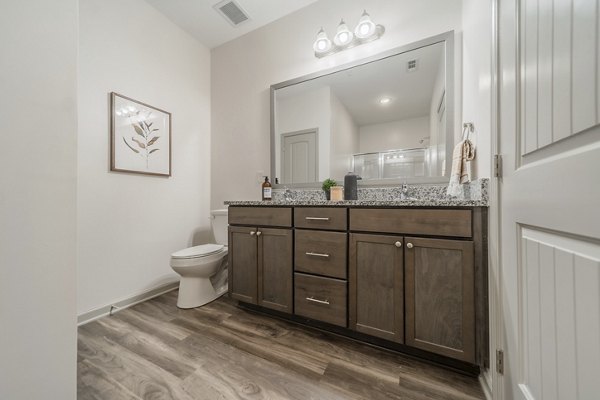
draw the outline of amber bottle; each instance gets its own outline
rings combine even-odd
[[[262,185],[262,200],[264,201],[268,201],[272,200],[272,186],[269,180],[268,176],[265,176],[265,179]]]

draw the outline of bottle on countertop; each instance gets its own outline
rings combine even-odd
[[[264,201],[268,201],[272,200],[272,186],[269,180],[268,176],[265,176],[265,180],[262,184],[262,200]]]

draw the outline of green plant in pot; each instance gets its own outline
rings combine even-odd
[[[330,191],[331,187],[338,185],[336,184],[338,183],[334,180],[329,178],[323,181],[322,188],[325,193],[327,201],[328,200],[330,200]]]

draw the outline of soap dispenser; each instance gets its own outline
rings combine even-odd
[[[265,176],[265,180],[262,184],[262,200],[264,201],[268,201],[272,200],[272,186],[269,180],[268,176]]]
[[[356,174],[352,172],[348,172],[344,178],[344,200],[358,200],[357,182],[361,177]]]

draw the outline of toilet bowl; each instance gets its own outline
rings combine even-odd
[[[211,282],[211,278],[227,260],[228,249],[227,245],[227,210],[213,210],[211,214],[212,218],[212,228],[217,243],[204,244],[184,249],[171,254],[170,267],[181,276],[177,304],[178,308],[195,308],[206,304],[218,298],[227,291],[227,286],[216,289]]]

